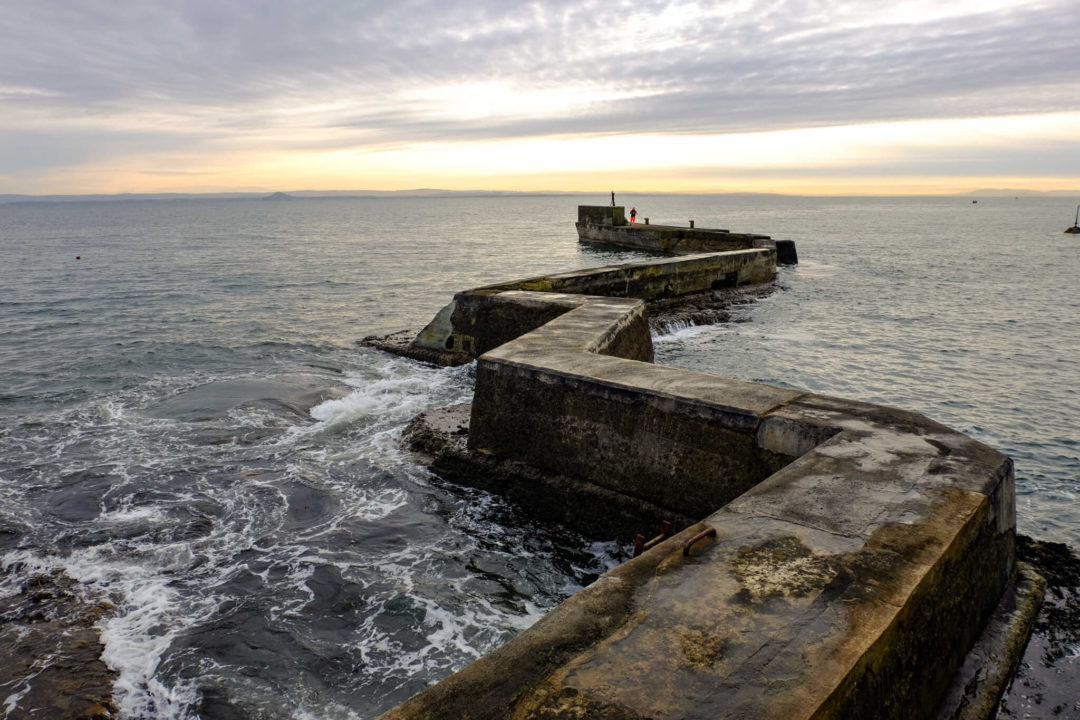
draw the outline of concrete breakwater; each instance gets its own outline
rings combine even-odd
[[[414,337],[366,338],[366,343],[403,355],[443,365],[460,365],[471,361],[483,354],[558,316],[563,311],[556,305],[517,298],[512,300],[509,291],[529,291],[541,293],[537,298],[550,298],[552,293],[574,295],[634,298],[653,300],[691,295],[716,290],[764,284],[772,280],[776,272],[776,253],[773,247],[658,260],[654,262],[603,267],[530,278],[476,288],[460,292]]]
[[[391,711],[383,718],[888,718],[955,717],[987,704],[985,688],[1001,688],[1000,672],[987,674],[988,663],[975,663],[981,681],[957,678],[967,656],[996,615],[1008,628],[992,637],[1023,637],[1039,581],[1026,579],[1025,612],[1007,612],[1016,603],[1015,510],[1012,461],[995,450],[912,412],[655,365],[642,292],[681,292],[683,286],[651,279],[693,270],[686,292],[719,283],[757,282],[772,277],[776,249],[758,248],[623,268],[623,290],[609,295],[568,293],[568,284],[618,287],[616,268],[583,271],[564,283],[527,281],[463,292],[422,333],[429,350],[477,357],[476,390],[468,418],[440,427],[437,413],[423,425],[427,451],[461,477],[500,468],[508,490],[588,506],[590,512],[672,518],[672,534],[575,595],[515,639]]]
[[[624,206],[579,206],[576,227],[580,241],[584,243],[607,244],[678,255],[760,248],[772,248],[776,250],[778,262],[782,264],[797,264],[798,260],[794,242],[787,240],[774,240],[768,235],[749,233],[734,233],[726,229],[695,228],[692,220],[689,227],[650,224],[647,218],[641,223],[627,223]]]

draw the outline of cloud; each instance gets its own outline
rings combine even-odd
[[[83,164],[107,152],[127,155],[227,147],[288,151],[359,148],[408,143],[590,134],[728,133],[928,118],[974,117],[1074,111],[1080,91],[1080,56],[1074,49],[1080,30],[1080,6],[1073,0],[902,1],[884,9],[879,2],[740,0],[723,3],[574,0],[540,2],[403,0],[399,2],[211,1],[38,0],[11,4],[0,15],[0,135],[36,133],[41,165]],[[0,172],[16,172],[35,165],[33,152],[10,151],[0,156]],[[130,132],[133,143],[112,142]]]

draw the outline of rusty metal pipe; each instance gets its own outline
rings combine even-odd
[[[643,550],[647,550],[663,541],[669,537],[671,533],[671,522],[665,521],[661,523],[659,530],[660,534],[652,539],[646,542],[643,547]]]
[[[635,537],[633,557],[637,556],[668,538],[671,534],[672,524],[668,521],[664,521],[660,524],[659,531],[659,535],[647,541],[643,535],[639,534]]]
[[[710,528],[701,532],[694,536],[685,543],[683,547],[682,553],[684,557],[689,556],[691,548],[694,544],[705,538],[715,538],[717,535],[717,530],[714,528]]]

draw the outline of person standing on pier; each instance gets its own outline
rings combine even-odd
[[[634,225],[636,218],[637,214],[636,207],[632,207],[631,211],[630,212],[630,223]]]

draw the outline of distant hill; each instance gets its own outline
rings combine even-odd
[[[94,202],[229,199],[258,199],[275,200],[321,198],[383,198],[406,197],[410,198],[443,197],[555,196],[588,194],[551,191],[528,192],[476,190],[470,191],[456,191],[432,189],[413,189],[393,191],[372,190],[334,191],[306,190],[275,192],[268,196],[265,191],[209,193],[149,193],[137,194],[129,193],[108,195],[102,194],[72,195],[40,195],[0,194],[0,204],[13,203]]]
[[[262,197],[262,193],[242,192],[190,194],[180,193],[146,193],[140,194],[132,193],[110,194],[62,195],[40,195],[0,194],[0,204],[9,203],[41,203],[64,202],[101,202],[167,200],[209,199],[237,199]]]
[[[482,190],[455,191],[423,188],[406,190],[356,190],[348,191],[298,190],[286,192],[274,192],[269,195],[264,191],[205,193],[143,193],[68,195],[40,195],[0,194],[0,204],[13,203],[176,201],[228,199],[276,200],[350,198],[431,198],[565,196],[595,196],[599,204],[608,204],[608,191],[592,192],[538,191],[529,192]],[[1080,197],[1080,188],[1073,190],[1043,192],[1013,189],[980,189],[957,194],[952,197]],[[661,197],[669,195],[760,197],[781,196],[785,194],[740,192],[728,193],[675,193],[638,190],[624,190],[619,195],[652,196]]]

